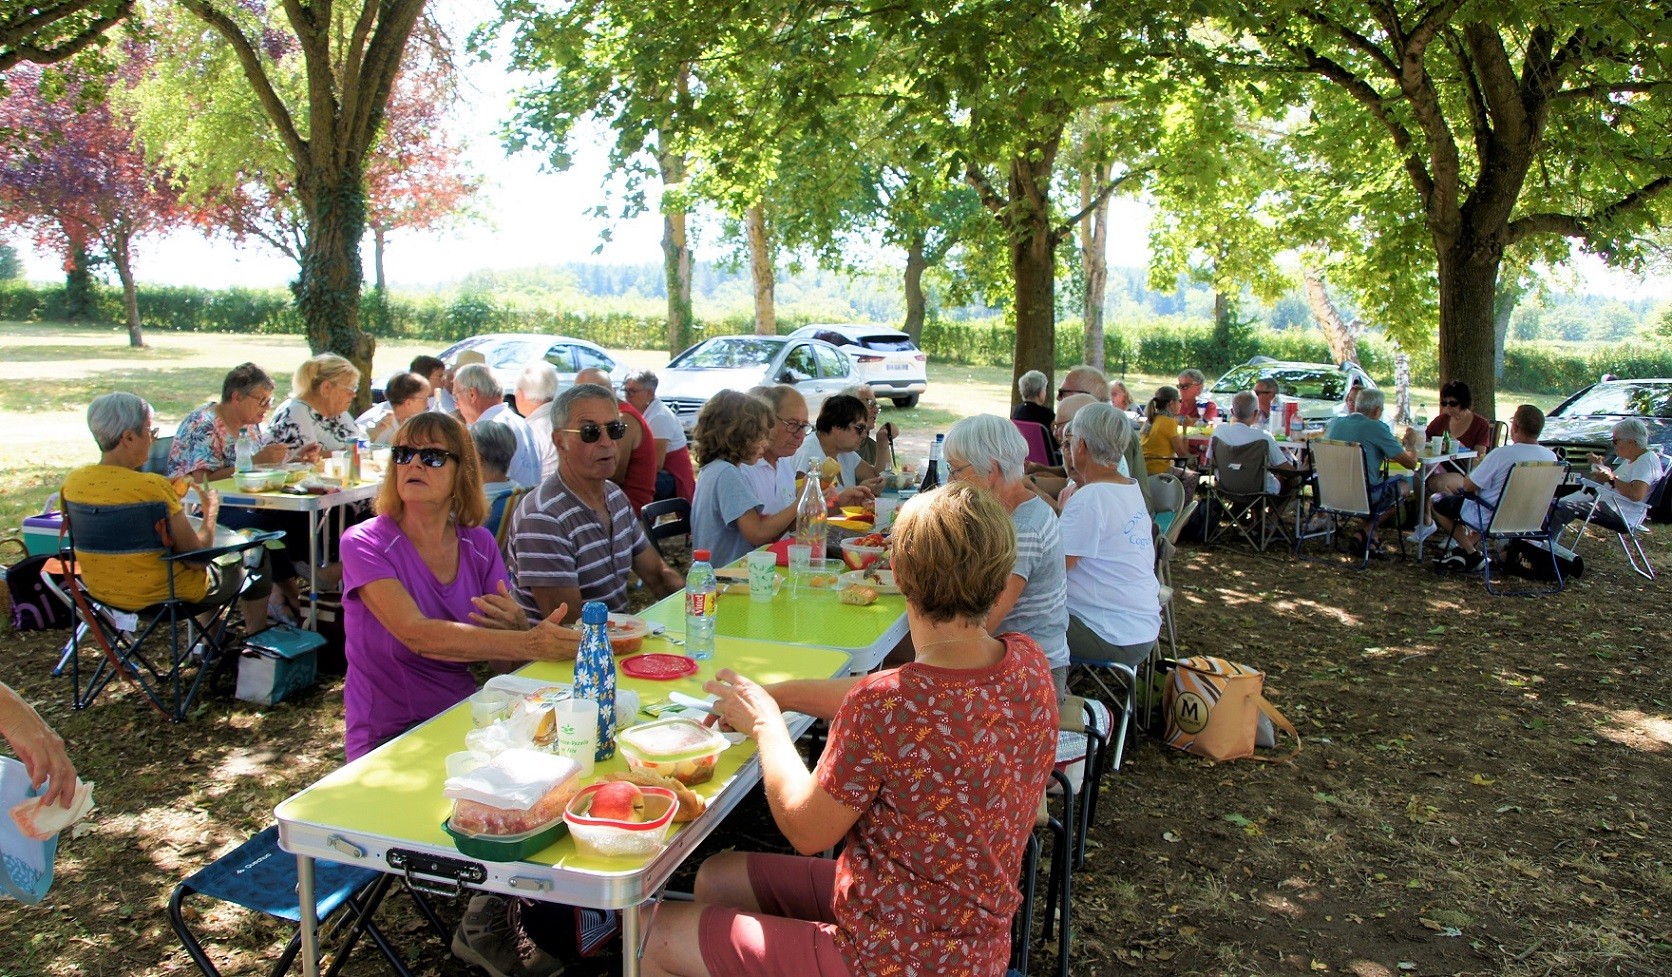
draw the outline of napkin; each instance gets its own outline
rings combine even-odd
[[[527,811],[552,789],[579,775],[580,767],[575,761],[539,750],[511,749],[500,753],[487,763],[463,775],[447,778],[444,787],[444,796],[457,800],[470,800],[503,809]]]

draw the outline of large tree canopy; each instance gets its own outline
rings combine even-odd
[[[1326,172],[1337,193],[1351,196],[1354,225],[1374,259],[1364,263],[1357,286],[1394,335],[1409,343],[1426,338],[1434,324],[1424,308],[1437,308],[1440,375],[1469,383],[1479,404],[1494,403],[1494,297],[1506,248],[1543,248],[1560,255],[1566,238],[1619,263],[1642,258],[1642,229],[1665,218],[1672,168],[1672,14],[1666,5],[1599,4],[1585,0],[1438,0],[1366,4],[1345,0],[1270,0],[1226,6],[1227,15],[1242,32],[1219,52],[1224,63],[1273,71],[1276,78],[1310,77],[1303,89],[1309,122],[1294,133],[1295,152]],[[1432,270],[1433,278],[1408,274],[1412,268]]]
[[[53,2],[38,0],[0,0],[0,72],[8,71],[21,62],[51,64],[63,61],[93,46],[104,34],[132,12],[135,0],[57,0]]]

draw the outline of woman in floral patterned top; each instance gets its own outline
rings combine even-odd
[[[885,975],[1004,974],[1012,917],[1020,902],[1017,881],[1022,854],[1054,758],[1058,723],[1056,696],[1045,654],[1025,635],[989,636],[981,624],[1005,585],[1015,562],[1015,536],[1008,513],[988,489],[956,482],[909,502],[900,513],[893,544],[895,578],[904,596],[917,659],[898,669],[856,679],[781,683],[767,690],[725,668],[707,686],[725,723],[757,740],[767,798],[779,827],[799,852],[816,853],[847,839],[838,859],[728,852],[709,858],[698,872],[695,903],[662,905],[643,961],[645,974],[750,975],[767,973]],[[814,773],[805,768],[779,711],[790,710],[831,719],[829,744]]]
[[[287,444],[293,449],[304,449],[311,444],[324,451],[341,451],[352,445],[361,435],[349,408],[358,389],[359,372],[346,358],[326,352],[304,361],[294,375],[291,396],[274,414],[268,433],[268,441]]]
[[[267,373],[254,363],[243,363],[225,375],[220,402],[208,403],[190,413],[181,421],[169,450],[167,465],[169,478],[188,477],[213,481],[230,477],[235,467],[237,439],[241,431],[247,431],[259,443],[261,439],[259,424],[272,404],[274,382]],[[263,464],[286,461],[287,447],[271,443],[255,453],[255,462]]]

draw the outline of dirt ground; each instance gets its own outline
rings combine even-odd
[[[1073,878],[1071,973],[1090,975],[1284,974],[1423,975],[1672,974],[1672,844],[1664,825],[1672,778],[1672,680],[1663,664],[1672,617],[1664,587],[1631,575],[1613,541],[1592,536],[1582,547],[1590,572],[1559,597],[1488,598],[1477,580],[1442,577],[1411,562],[1375,562],[1364,572],[1235,547],[1184,548],[1175,564],[1181,654],[1218,654],[1267,669],[1269,698],[1299,727],[1305,747],[1293,764],[1211,763],[1168,750],[1151,734],[1133,742],[1123,769],[1106,777],[1086,868]],[[164,905],[175,882],[269,823],[274,805],[342,762],[340,679],[272,710],[214,697],[186,724],[171,727],[120,690],[83,712],[69,711],[64,683],[49,677],[58,636],[5,636],[0,679],[23,691],[67,737],[82,772],[99,783],[97,816],[60,845],[55,888],[42,906],[0,905],[0,975],[164,975],[193,971],[168,926]],[[224,909],[196,917],[226,974],[267,972],[282,943],[279,928]],[[469,975],[398,897],[386,909],[391,931],[421,975]],[[708,846],[784,848],[758,796],[733,815]],[[348,973],[385,973],[382,960],[362,946]],[[1055,946],[1037,945],[1031,971],[1054,972]],[[619,972],[612,954],[572,968],[580,974]],[[1668,567],[1668,527],[1654,527],[1653,557]],[[462,901],[440,907],[449,922],[463,913]]]

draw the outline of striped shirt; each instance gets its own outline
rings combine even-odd
[[[1014,510],[1013,516],[1017,537],[1017,560],[1012,572],[1026,581],[1022,592],[996,633],[1021,632],[1039,644],[1052,668],[1065,667],[1070,663],[1067,639],[1068,617],[1065,556],[1056,514],[1038,497],[1030,497]]]
[[[608,525],[564,484],[560,473],[552,475],[524,496],[511,519],[506,547],[507,568],[516,599],[533,620],[541,616],[532,594],[533,588],[578,588],[583,601],[604,601],[613,612],[626,610],[628,573],[635,555],[650,546],[624,492],[612,483],[604,482]]]

